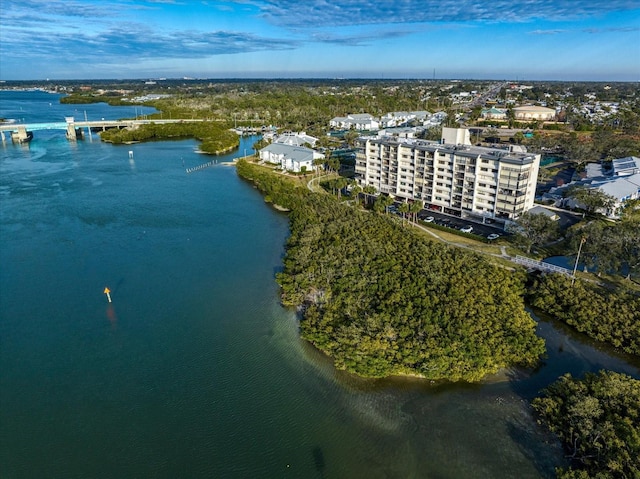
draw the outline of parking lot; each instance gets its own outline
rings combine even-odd
[[[459,231],[463,228],[470,226],[472,227],[471,233],[480,236],[487,238],[490,234],[497,234],[501,236],[508,236],[509,234],[502,229],[503,224],[484,224],[477,222],[429,210],[422,210],[417,216],[423,221],[429,217],[434,217],[433,223],[442,226],[451,228]]]

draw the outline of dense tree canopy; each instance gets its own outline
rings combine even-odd
[[[547,242],[557,238],[559,234],[559,230],[558,223],[544,214],[540,214],[525,212],[516,220],[517,226],[514,230],[514,242],[522,247],[529,253],[533,246],[540,246]]]
[[[195,138],[203,141],[199,148],[204,152],[213,154],[223,152],[239,145],[238,135],[230,130],[227,124],[218,122],[186,122],[184,123],[158,124],[153,123],[141,126],[135,129],[111,129],[101,133],[102,140],[114,143],[120,143],[177,138]]]
[[[601,371],[597,374],[587,374],[583,381],[572,378],[568,373],[543,391],[543,396],[534,399],[533,406],[544,424],[561,439],[564,448],[571,462],[571,469],[565,471],[559,470],[558,476],[565,479],[592,478],[640,478],[640,382],[626,375],[608,371]]]
[[[607,210],[612,208],[615,203],[615,198],[596,188],[591,188],[581,185],[577,185],[569,188],[566,194],[566,196],[573,199],[589,213],[593,213],[601,209]]]
[[[363,376],[380,377],[398,374],[416,374],[427,378],[475,381],[501,368],[516,365],[533,366],[544,351],[544,341],[534,335],[535,324],[524,308],[522,297],[524,284],[522,276],[490,264],[478,255],[426,240],[415,232],[406,230],[386,215],[360,211],[340,203],[330,196],[314,194],[302,189],[296,190],[281,179],[241,161],[238,166],[239,174],[255,182],[268,199],[291,209],[291,231],[282,273],[278,275],[284,304],[298,307],[302,310],[301,335],[333,358],[337,367]]]
[[[613,222],[605,220],[594,220],[584,224],[577,225],[569,231],[569,245],[574,251],[578,250],[579,244],[584,239],[580,261],[591,270],[597,269],[598,274],[602,273],[619,274],[630,278],[640,272],[640,220],[633,209],[626,209],[626,213],[620,221]]]
[[[548,274],[537,278],[527,292],[527,298],[531,305],[599,341],[606,342],[631,354],[640,355],[640,297],[623,289],[609,291],[583,281],[576,281],[572,287],[570,278],[560,274]]]

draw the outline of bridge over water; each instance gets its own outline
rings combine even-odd
[[[76,121],[71,117],[67,117],[65,122],[32,123],[28,124],[22,123],[14,123],[0,124],[0,135],[3,142],[6,141],[5,132],[9,133],[10,138],[14,141],[19,142],[26,142],[30,140],[34,131],[43,130],[62,130],[66,131],[66,135],[69,140],[76,140],[78,136],[78,131],[83,128],[92,129],[123,128],[135,128],[141,125],[150,124],[164,124],[175,123],[202,122],[202,119],[157,119],[151,120],[147,119],[123,120]]]
[[[572,276],[573,272],[569,269],[558,266],[518,255],[511,260],[530,269],[534,269],[545,272],[555,272],[564,274],[568,276]]]

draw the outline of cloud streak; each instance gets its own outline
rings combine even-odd
[[[552,20],[563,20],[602,15],[607,12],[632,10],[638,8],[637,0],[592,0],[586,1],[564,0],[495,0],[483,2],[467,0],[396,0],[392,2],[380,2],[340,0],[267,0],[239,0],[235,3],[245,4],[249,3],[260,9],[262,17],[272,23],[284,26],[292,25],[317,27],[324,25],[336,26],[357,25],[371,25],[388,23],[478,22],[521,22],[539,19]]]
[[[23,49],[28,49],[31,55],[36,54],[44,58],[61,57],[71,54],[77,59],[110,61],[125,60],[130,62],[156,58],[160,55],[168,59],[203,58],[214,55],[230,54],[271,50],[284,50],[296,48],[299,44],[294,41],[261,37],[250,33],[223,31],[202,32],[186,31],[178,31],[167,34],[160,34],[151,30],[141,30],[138,24],[117,26],[94,35],[78,32],[72,35],[50,32],[39,34],[35,32],[24,33],[14,32],[12,36],[13,50],[20,54]]]

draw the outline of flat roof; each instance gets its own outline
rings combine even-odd
[[[483,157],[487,159],[491,159],[514,164],[525,164],[535,162],[537,155],[530,153],[516,152],[495,148],[483,147],[468,145],[460,145],[444,144],[437,142],[418,139],[389,137],[391,136],[375,137],[370,137],[363,137],[364,139],[384,144],[425,150],[434,152],[440,150],[449,153],[454,153],[458,156],[472,158]]]

